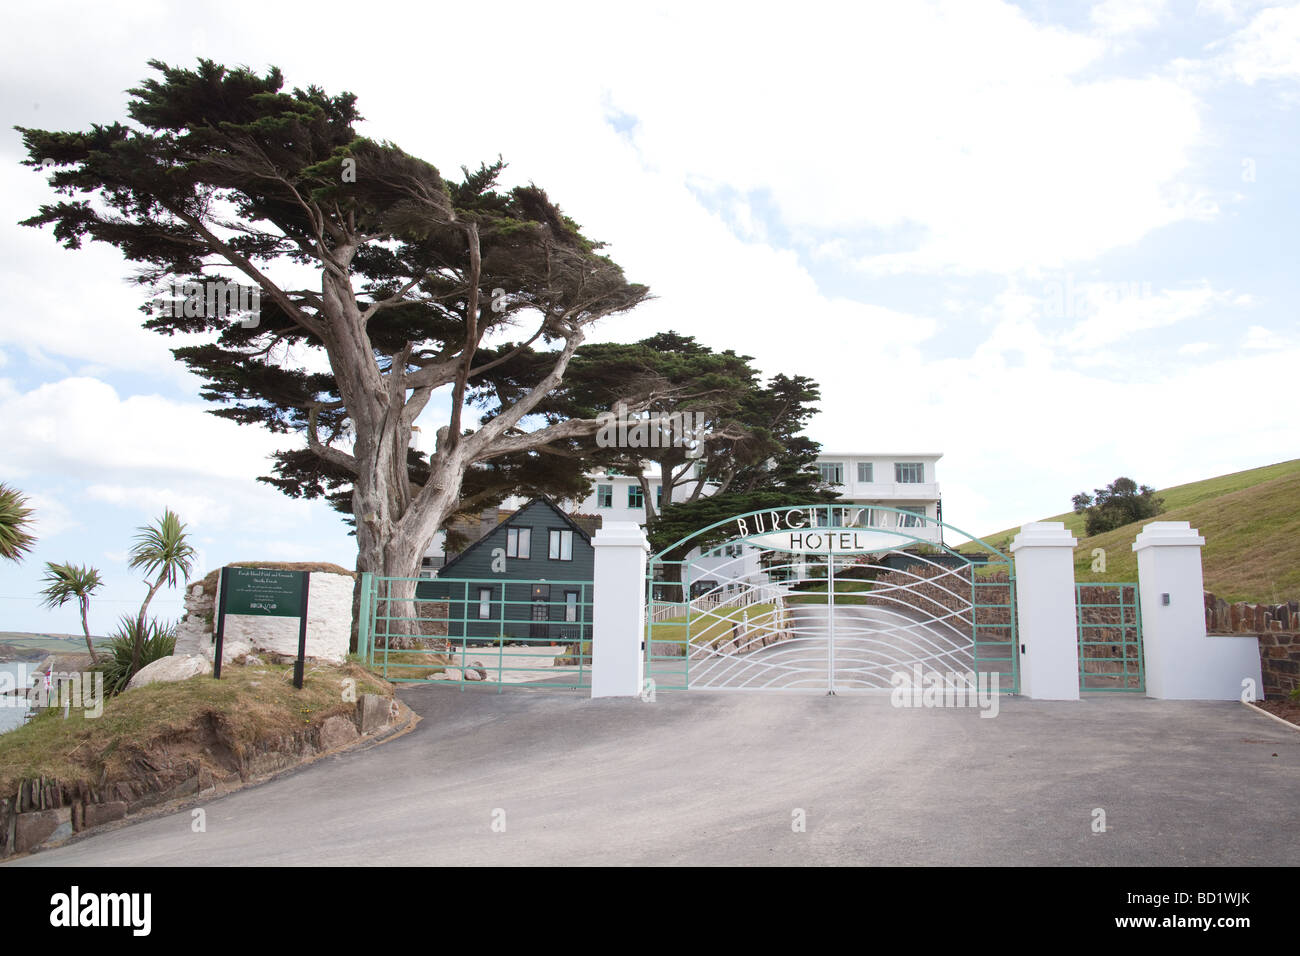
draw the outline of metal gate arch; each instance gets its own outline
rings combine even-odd
[[[657,689],[688,689],[846,692],[883,691],[932,675],[993,681],[1001,693],[1019,692],[1014,563],[1004,552],[946,523],[899,508],[825,503],[762,509],[715,522],[651,556],[648,563],[645,675]],[[960,552],[942,542],[945,529],[965,538],[976,554]],[[881,527],[878,518],[901,515],[914,526]],[[938,541],[912,532],[938,529]],[[730,524],[737,533],[722,539],[717,532]]]

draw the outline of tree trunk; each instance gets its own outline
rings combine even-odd
[[[670,554],[664,556],[658,563],[658,567],[662,572],[662,578],[655,582],[655,588],[661,592],[663,601],[678,603],[685,603],[689,597],[686,590],[680,554]]]
[[[91,658],[92,664],[98,664],[98,659],[93,646],[88,626],[88,599],[84,596],[80,596],[79,599],[82,623],[88,650]]]
[[[423,635],[416,607],[416,588],[423,555],[437,532],[452,510],[461,484],[459,474],[445,475],[452,467],[444,463],[441,476],[436,469],[428,480],[440,484],[442,491],[431,499],[430,506],[424,509],[413,508],[398,484],[390,484],[388,496],[382,496],[369,480],[359,479],[354,488],[354,511],[358,517],[358,572],[372,572],[379,580],[372,612],[376,624],[371,637],[374,647],[408,649],[418,646],[417,639]]]
[[[133,636],[132,661],[130,671],[130,676],[134,675],[138,669],[143,637],[145,633],[145,628],[147,609],[152,599],[163,584],[166,572],[165,568],[160,574],[158,580],[151,585],[139,613],[137,620],[136,632]]]

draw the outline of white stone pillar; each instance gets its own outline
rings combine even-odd
[[[1206,540],[1187,522],[1157,521],[1146,524],[1131,546],[1137,555],[1147,696],[1165,699],[1237,699],[1243,696],[1243,680],[1252,681],[1256,697],[1262,696],[1261,666],[1257,639],[1252,635],[1206,636],[1201,550]]]
[[[1074,579],[1073,554],[1077,541],[1061,522],[1034,522],[1023,525],[1009,548],[1015,556],[1016,582],[1016,606],[1019,648],[1020,692],[1031,699],[1076,700],[1080,697],[1075,583]]]
[[[592,539],[594,549],[593,618],[591,697],[634,696],[641,695],[644,671],[645,609],[647,557],[649,544],[643,529],[634,522],[606,522]]]

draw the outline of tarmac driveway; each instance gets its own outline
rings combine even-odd
[[[1300,808],[1300,734],[1234,703],[1166,702],[1110,695],[1071,703],[1003,699],[997,718],[981,718],[977,709],[895,709],[887,696],[686,692],[660,693],[655,701],[586,698],[576,692],[422,686],[401,695],[424,719],[414,732],[379,746],[332,757],[262,785],[206,803],[207,832],[193,833],[188,809],[42,852],[12,865],[269,864],[885,864],[1292,865]],[[1091,832],[1097,808],[1104,810],[1107,832]],[[793,828],[801,810],[806,831]]]

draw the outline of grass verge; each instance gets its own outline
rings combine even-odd
[[[159,747],[199,736],[199,728],[214,721],[220,724],[223,746],[249,749],[259,740],[299,732],[337,714],[353,714],[356,704],[344,699],[345,680],[355,681],[355,693],[391,694],[391,686],[354,663],[337,666],[317,662],[309,664],[301,691],[292,687],[292,665],[228,666],[220,681],[202,675],[178,682],[153,684],[127,691],[105,701],[102,714],[94,719],[73,708],[65,721],[60,710],[48,709],[25,725],[0,736],[0,794],[13,794],[20,780],[43,777],[69,784],[83,782],[92,786],[131,775],[133,761]]]

